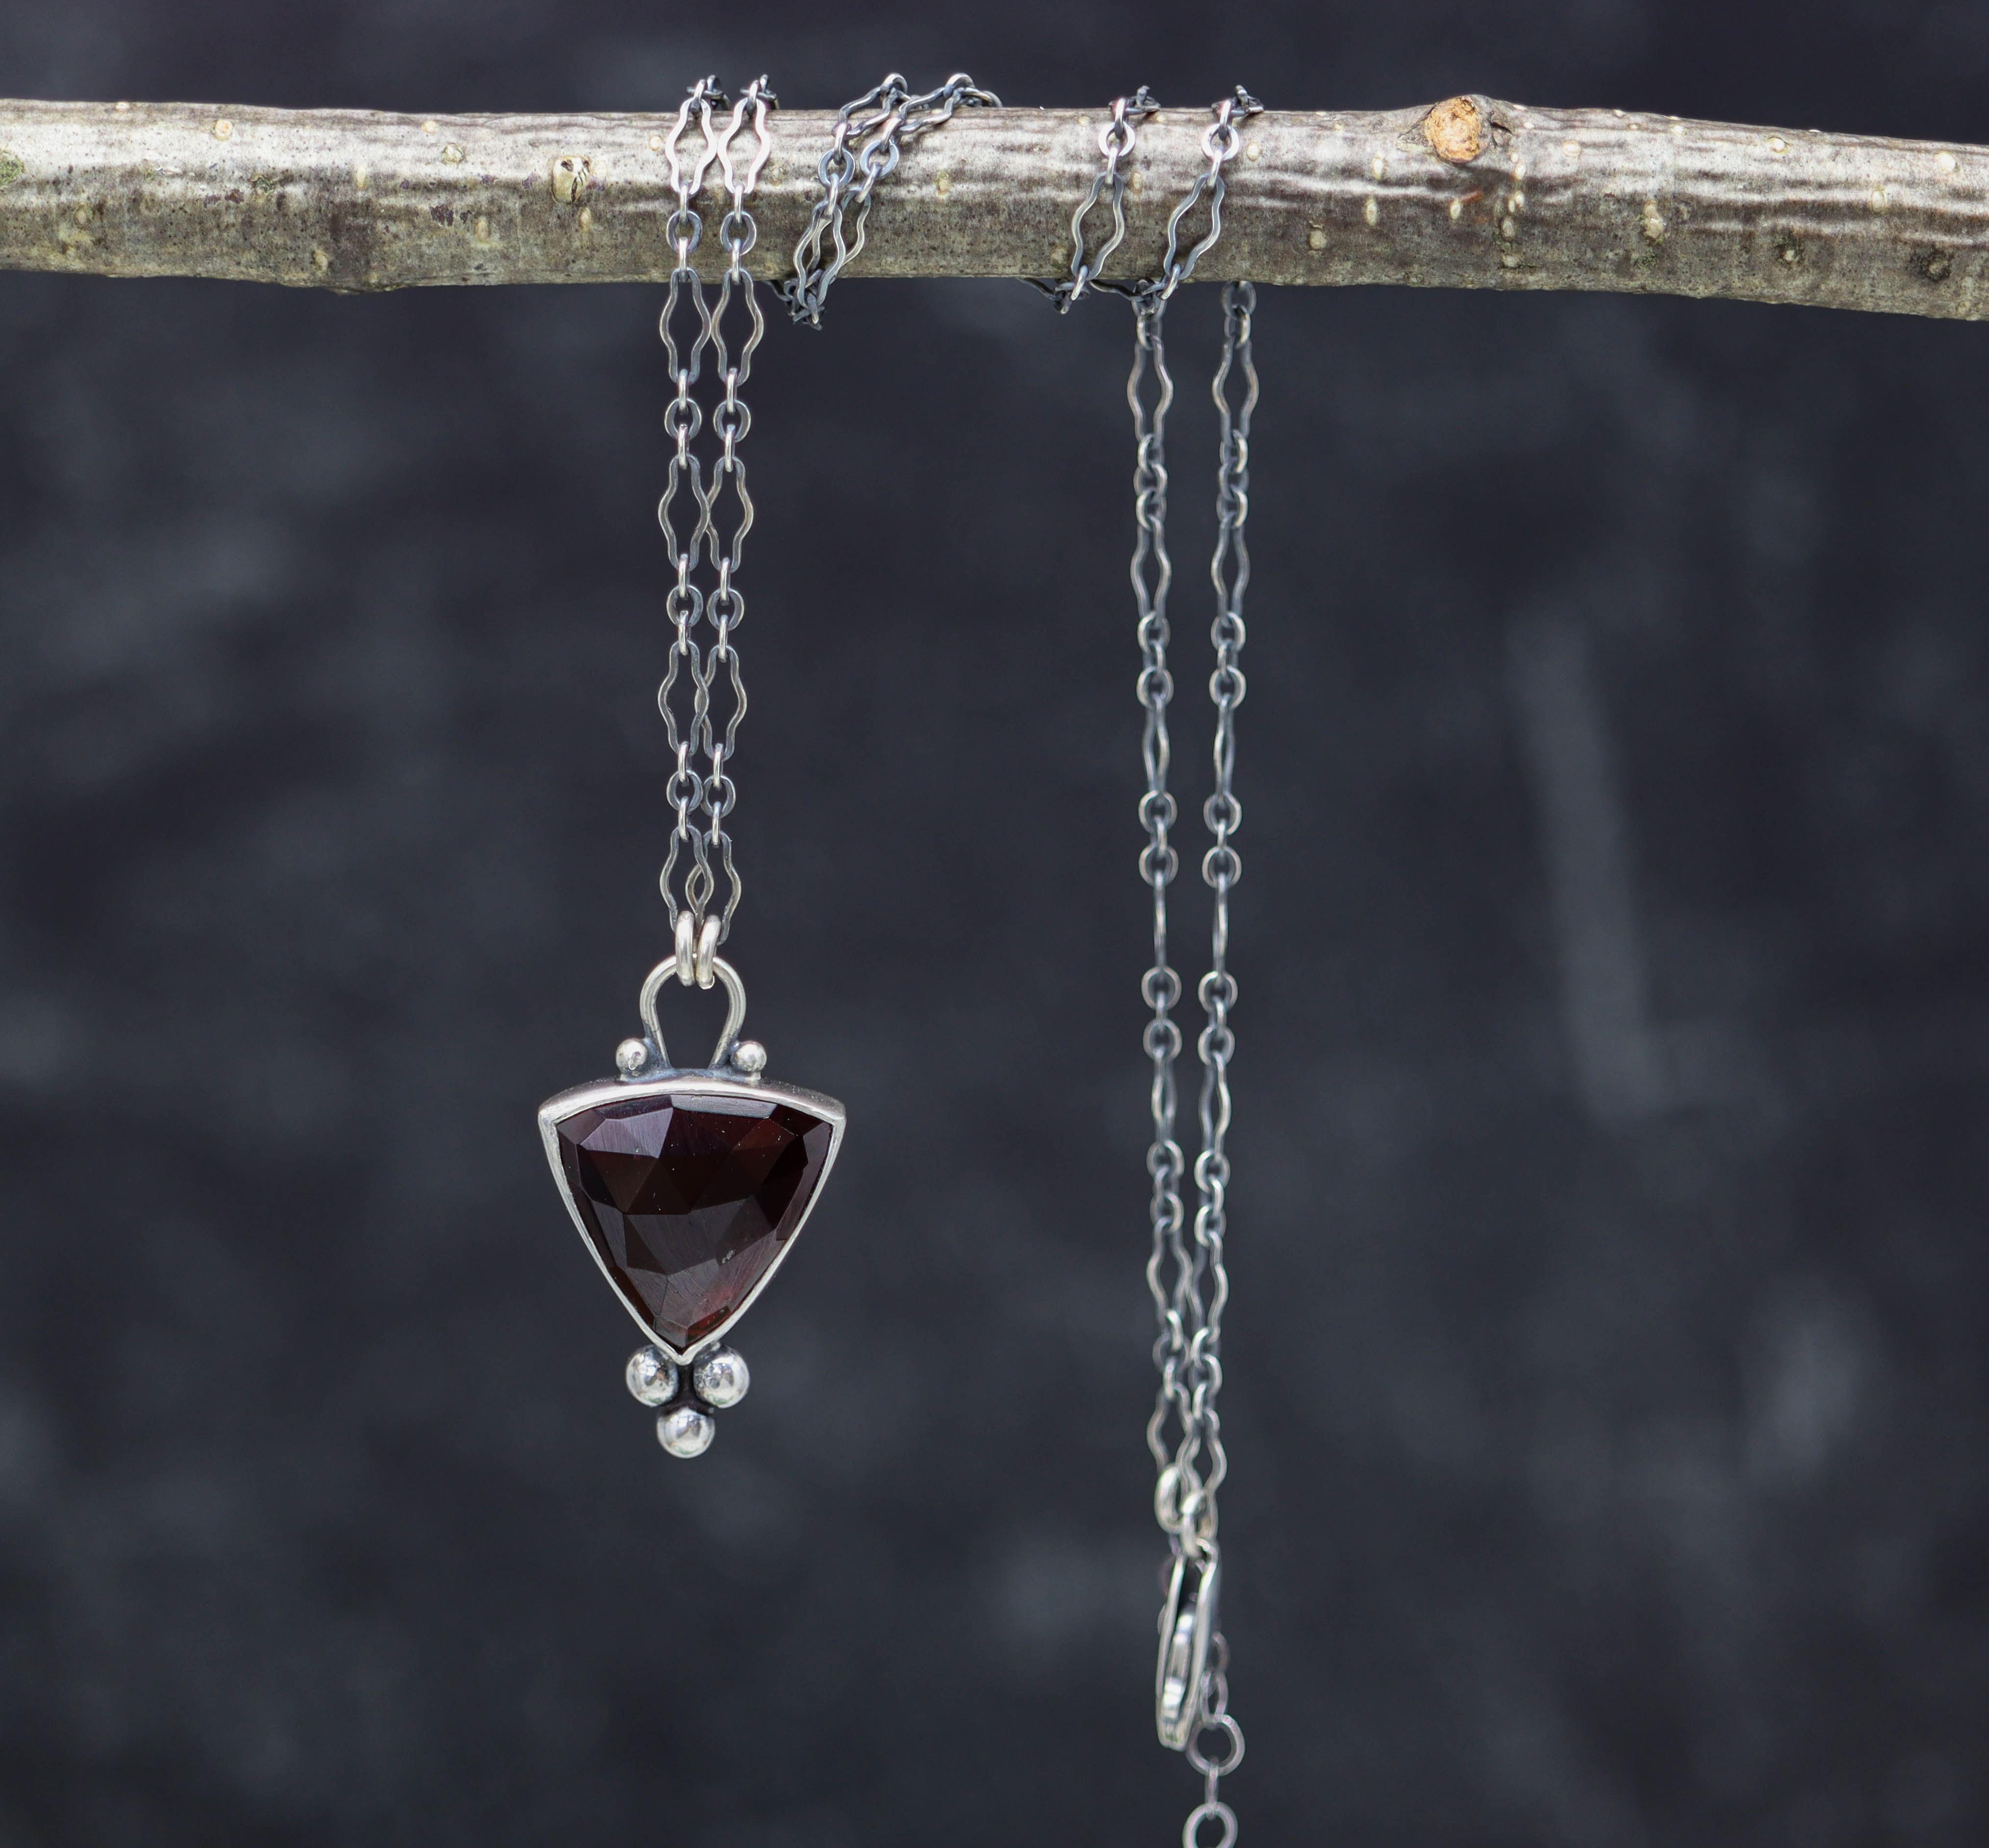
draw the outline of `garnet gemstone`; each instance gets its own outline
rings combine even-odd
[[[555,1124],[564,1175],[585,1231],[615,1287],[644,1324],[681,1355],[727,1321],[778,1259],[805,1214],[820,1182],[834,1135],[831,1123],[793,1103],[703,1093],[646,1097],[579,1110]]]

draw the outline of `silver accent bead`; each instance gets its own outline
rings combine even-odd
[[[639,1403],[652,1407],[662,1405],[676,1396],[679,1385],[679,1369],[659,1348],[647,1344],[632,1355],[624,1372],[629,1391]]]
[[[691,1376],[692,1389],[699,1398],[715,1409],[725,1409],[737,1404],[746,1395],[750,1385],[750,1372],[742,1355],[728,1347],[720,1346],[705,1351],[693,1361]]]
[[[740,1042],[732,1052],[731,1062],[736,1068],[750,1077],[757,1076],[764,1070],[767,1062],[767,1054],[764,1045],[755,1040],[746,1039]]]
[[[649,1055],[648,1045],[642,1039],[631,1038],[623,1040],[617,1048],[614,1059],[618,1070],[625,1076],[632,1077],[642,1070],[648,1062]]]
[[[710,1446],[715,1432],[715,1422],[710,1415],[688,1404],[681,1404],[659,1413],[656,1426],[658,1441],[671,1456],[686,1459],[700,1456]]]

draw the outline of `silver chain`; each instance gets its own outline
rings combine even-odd
[[[1164,306],[1150,299],[1135,304],[1135,356],[1127,389],[1136,439],[1134,499],[1137,534],[1130,570],[1143,665],[1136,685],[1144,714],[1142,750],[1147,783],[1137,812],[1149,837],[1138,864],[1152,894],[1153,963],[1143,979],[1141,993],[1152,1013],[1143,1039],[1151,1066],[1150,1099],[1152,1136],[1147,1156],[1152,1249],[1146,1273],[1161,1327],[1154,1354],[1161,1384],[1148,1429],[1148,1445],[1162,1471],[1174,1460],[1164,1433],[1174,1402],[1178,1366],[1187,1346],[1184,1322],[1175,1300],[1190,1268],[1183,1239],[1185,1218],[1181,1190],[1185,1161],[1174,1133],[1177,1109],[1176,1067],[1182,1039],[1171,1012],[1181,997],[1181,978],[1169,965],[1167,888],[1178,870],[1178,854],[1169,839],[1178,808],[1168,788],[1171,749],[1167,711],[1174,688],[1167,658],[1170,634],[1167,605],[1173,572],[1165,540],[1168,476],[1165,460],[1165,419],[1174,395],[1162,338]],[[1154,394],[1150,410],[1146,396],[1150,377]]]
[[[1209,163],[1171,215],[1167,228],[1167,245],[1160,279],[1137,285],[1134,293],[1168,300],[1220,238],[1227,184],[1223,169],[1242,146],[1239,122],[1261,112],[1262,105],[1240,85],[1232,95],[1213,107],[1213,120],[1202,137],[1202,150]],[[1186,219],[1205,194],[1209,200],[1210,222],[1206,233],[1183,256],[1180,251],[1181,233]]]
[[[910,92],[903,76],[894,73],[839,110],[830,147],[818,164],[823,195],[816,201],[794,255],[794,274],[776,287],[795,320],[818,328],[828,290],[864,247],[869,213],[877,185],[896,169],[905,147],[946,123],[961,107],[999,107],[999,97],[978,86],[965,73],[956,73],[938,88],[921,95]]]
[[[744,616],[744,598],[734,581],[754,514],[738,449],[751,428],[750,410],[740,394],[766,324],[745,260],[757,241],[757,227],[747,205],[771,149],[766,122],[775,99],[764,76],[750,84],[721,127],[713,119],[728,102],[710,77],[694,85],[679,109],[665,149],[676,204],[666,228],[676,253],[659,327],[675,389],[663,422],[674,446],[658,516],[676,573],[666,604],[675,632],[657,700],[673,764],[666,795],[675,819],[659,885],[676,935],[679,965],[708,967],[717,946],[727,938],[742,890],[727,822],[737,799],[729,768],[747,702],[734,635]],[[729,202],[718,232],[728,258],[714,309],[691,257],[703,238],[703,221],[691,204],[716,161]],[[696,395],[708,351],[723,392],[708,418],[717,446],[707,483],[703,459],[694,446],[707,417]],[[696,114],[703,148],[695,161],[686,161],[683,143]],[[737,162],[734,150],[750,116],[753,143],[750,160]],[[747,317],[742,337],[727,331],[739,310]],[[700,623],[710,625],[710,640],[700,642]],[[723,907],[713,913],[723,876]],[[721,719],[714,693],[727,708]]]
[[[1232,1114],[1228,1070],[1235,1048],[1230,1017],[1238,988],[1228,967],[1229,897],[1242,871],[1233,839],[1242,817],[1234,788],[1236,712],[1247,690],[1239,660],[1245,633],[1242,608],[1250,571],[1247,544],[1249,433],[1259,388],[1252,347],[1254,286],[1246,280],[1225,287],[1222,353],[1211,385],[1220,426],[1217,493],[1218,534],[1210,567],[1217,608],[1211,632],[1216,658],[1208,687],[1215,713],[1212,790],[1203,809],[1211,844],[1202,860],[1201,874],[1214,894],[1209,966],[1197,986],[1206,1022],[1196,1042],[1203,1074],[1198,1107],[1201,1148],[1192,1168],[1198,1195],[1191,1250],[1183,1250],[1177,1190],[1167,1251],[1175,1267],[1171,1291],[1155,1290],[1163,1330],[1155,1351],[1163,1381],[1147,1436],[1159,1467],[1155,1511],[1174,1549],[1199,1563],[1204,1588],[1213,1585],[1218,1557],[1216,1494],[1228,1470],[1217,1402],[1223,1382],[1221,1332],[1231,1288],[1225,1261],[1229,1162],[1225,1144]],[[1241,1728],[1228,1711],[1227,1644],[1218,1629],[1196,1699],[1195,1722],[1184,1748],[1191,1764],[1205,1779],[1205,1796],[1183,1828],[1184,1848],[1232,1848],[1238,1832],[1235,1812],[1218,1795],[1219,1779],[1239,1766],[1245,1748]],[[1173,1097],[1169,1096],[1167,1149],[1177,1177],[1181,1155],[1171,1135]],[[1179,1420],[1180,1441],[1170,1457],[1164,1436],[1171,1413]],[[1215,1731],[1225,1735],[1220,1755],[1209,1757],[1201,1741]],[[1177,981],[1155,982],[1148,999],[1178,989]],[[1157,914],[1165,908],[1164,884],[1156,884]],[[1204,1826],[1212,1822],[1222,1833],[1205,1843]],[[1157,1022],[1173,1027],[1157,1006]]]
[[[1137,144],[1137,124],[1161,107],[1144,84],[1133,96],[1115,100],[1110,120],[1100,131],[1098,144],[1104,162],[1086,198],[1079,202],[1071,219],[1071,276],[1066,280],[1042,286],[1064,313],[1092,287],[1098,273],[1124,239],[1127,229],[1124,209],[1126,179],[1120,164]],[[1111,232],[1094,253],[1086,254],[1086,221],[1109,192]]]
[[[1192,1435],[1199,1433],[1210,1465],[1199,1492],[1208,1504],[1209,1530],[1215,1526],[1214,1497],[1227,1467],[1214,1404],[1221,1387],[1221,1319],[1230,1291],[1224,1257],[1229,1165],[1225,1146],[1232,1114],[1227,1071],[1235,1042],[1228,1019],[1238,991],[1228,965],[1230,893],[1240,876],[1242,861],[1232,841],[1242,815],[1234,789],[1235,714],[1247,690],[1239,660],[1245,633],[1242,606],[1250,573],[1247,543],[1249,434],[1259,388],[1251,343],[1255,287],[1245,280],[1225,286],[1223,354],[1211,385],[1221,425],[1217,500],[1219,527],[1210,570],[1218,609],[1211,631],[1217,662],[1208,685],[1216,720],[1211,757],[1214,788],[1203,807],[1212,843],[1202,860],[1202,875],[1214,893],[1210,965],[1197,988],[1207,1022],[1196,1043],[1204,1073],[1198,1111],[1202,1146],[1193,1168],[1198,1194],[1185,1367],[1190,1389],[1184,1454],[1193,1463]],[[1184,1524],[1193,1520],[1194,1490],[1191,1484],[1181,1504]],[[1241,395],[1232,400],[1232,380],[1241,373]]]
[[[1196,1725],[1184,1750],[1191,1767],[1204,1778],[1204,1797],[1184,1820],[1181,1838],[1184,1848],[1232,1848],[1238,1836],[1238,1822],[1233,1809],[1219,1797],[1220,1779],[1238,1768],[1245,1756],[1245,1742],[1239,1724],[1228,1712],[1228,1645],[1219,1633],[1212,1639],[1213,1664],[1206,1670],[1198,1697]],[[1204,1734],[1220,1734],[1225,1743],[1220,1756],[1211,1758],[1201,1748]],[[1211,1841],[1204,1842],[1204,1825],[1214,1822],[1222,1832]]]
[[[1152,895],[1153,958],[1140,991],[1151,1013],[1143,1037],[1150,1067],[1150,1254],[1146,1270],[1159,1328],[1154,1353],[1160,1382],[1147,1438],[1158,1471],[1154,1507],[1177,1565],[1162,1626],[1161,1680],[1171,1673],[1169,1644],[1194,1633],[1196,1613],[1181,1616],[1182,1567],[1196,1568],[1197,1599],[1214,1606],[1219,1558],[1216,1494],[1228,1471],[1217,1402],[1222,1382],[1222,1321],[1230,1292],[1225,1259],[1231,1101],[1228,1073],[1235,1043],[1229,1017],[1238,991],[1228,965],[1230,894],[1242,871],[1233,839],[1242,819],[1235,789],[1235,714],[1247,690],[1240,666],[1247,582],[1248,443],[1259,386],[1252,351],[1252,285],[1245,281],[1225,288],[1222,356],[1211,386],[1220,422],[1218,480],[1218,536],[1210,569],[1218,606],[1213,626],[1214,788],[1203,812],[1212,840],[1201,870],[1215,895],[1209,968],[1197,987],[1207,1022],[1197,1042],[1204,1077],[1198,1109],[1201,1148],[1193,1168],[1198,1206],[1189,1233],[1182,1195],[1185,1157],[1177,1138],[1179,976],[1168,964],[1168,889],[1179,868],[1171,836],[1178,810],[1169,788],[1171,677],[1165,423],[1174,394],[1163,339],[1166,303],[1220,236],[1226,164],[1242,147],[1238,122],[1261,107],[1243,90],[1216,105],[1202,144],[1210,164],[1171,215],[1161,276],[1133,285],[1098,283],[1096,273],[1124,234],[1121,163],[1135,141],[1134,120],[1157,107],[1145,89],[1118,101],[1099,143],[1106,164],[1073,217],[1071,279],[1046,287],[1063,310],[1094,286],[1128,296],[1135,314],[1135,352],[1127,390],[1136,438],[1134,499],[1137,535],[1130,567],[1141,666],[1136,687],[1144,716],[1142,748],[1147,784],[1137,812],[1147,838],[1138,864]],[[1204,1796],[1183,1826],[1184,1848],[1233,1848],[1239,1826],[1218,1785],[1242,1762],[1244,1735],[1228,1708],[1227,1643],[1211,1622],[1191,1707],[1173,1727],[1162,1714],[1163,1741],[1179,1747],[1205,1781]],[[1113,235],[1087,257],[1082,225],[1110,189]],[[1182,225],[1203,196],[1209,200],[1209,229],[1183,254]],[[1222,1737],[1215,1756],[1202,1744],[1215,1734]]]

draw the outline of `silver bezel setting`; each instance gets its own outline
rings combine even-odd
[[[839,1100],[811,1090],[761,1079],[747,1079],[721,1068],[672,1070],[636,1080],[615,1078],[593,1081],[560,1093],[542,1104],[537,1113],[543,1144],[560,1195],[588,1253],[645,1336],[680,1368],[687,1369],[696,1355],[724,1339],[785,1262],[814,1210],[835,1161],[847,1124],[844,1107]],[[637,1100],[675,1096],[719,1100],[745,1099],[797,1106],[827,1121],[832,1128],[829,1147],[813,1192],[797,1223],[764,1273],[722,1322],[687,1348],[679,1350],[649,1324],[617,1286],[587,1228],[561,1158],[557,1124],[581,1110]]]

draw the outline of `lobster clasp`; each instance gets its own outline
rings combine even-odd
[[[1160,1743],[1171,1750],[1185,1751],[1196,1733],[1211,1646],[1216,1633],[1220,1561],[1212,1543],[1197,1558],[1183,1551],[1174,1558],[1167,1600],[1161,1615],[1156,1680],[1156,1725]]]

